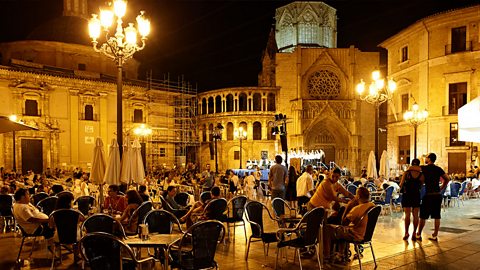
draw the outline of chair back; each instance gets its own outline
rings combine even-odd
[[[218,242],[223,240],[225,233],[225,229],[223,224],[218,221],[209,220],[195,223],[188,231],[185,235],[188,235],[190,233],[192,238],[191,243],[192,243],[193,265],[193,269],[202,269],[211,268],[215,266],[214,258]],[[182,246],[185,236],[181,240],[180,246]],[[182,265],[182,256],[180,256],[180,265]]]
[[[206,202],[209,200],[211,200],[212,196],[210,191],[205,191],[200,194],[200,198],[201,202],[205,203]]]
[[[424,197],[426,193],[426,189],[425,185],[422,185],[420,192],[420,198],[423,199],[423,197]]]
[[[5,195],[0,195],[0,216],[3,217],[9,217],[13,216],[13,212],[12,208],[13,204],[13,197],[10,195]]]
[[[306,213],[301,220],[299,224],[306,224],[306,228],[303,236],[305,243],[304,241],[305,246],[310,246],[316,244],[318,237],[320,226],[324,220],[325,210],[323,207],[318,207],[320,208],[315,208]]]
[[[129,226],[130,226],[136,222],[136,227],[132,228],[133,233],[134,232],[137,232],[138,228],[138,224],[140,224],[144,221],[146,214],[152,210],[152,203],[149,201],[145,201],[147,202],[143,202],[137,209],[135,209],[131,216],[129,220]]]
[[[260,186],[262,193],[263,191],[263,196],[268,196],[270,195],[268,185],[264,182],[260,181]]]
[[[37,206],[41,211],[47,215],[50,215],[55,209],[57,198],[56,196],[52,196],[41,200],[37,205]]]
[[[381,212],[381,206],[375,206],[370,209],[367,213],[368,218],[367,223],[366,229],[364,237],[363,242],[367,242],[371,241],[376,225],[379,216]]]
[[[70,194],[73,199],[74,197],[73,193],[67,190],[65,190],[60,192],[54,195],[57,196],[57,197],[63,194],[68,194],[70,197]]]
[[[169,212],[173,213],[174,211],[173,207],[169,204],[163,196],[159,196],[160,199],[162,204],[162,208]]]
[[[31,200],[32,204],[36,206],[40,201],[50,196],[46,193],[44,192],[40,192],[35,194],[34,193],[31,197]]]
[[[467,185],[467,181],[463,181],[461,184],[459,192],[459,197],[463,195],[465,190],[466,190]]]
[[[369,182],[370,183],[367,183],[366,187],[370,192],[375,191],[377,191],[377,187],[373,183]]]
[[[277,198],[279,197],[272,199],[272,208],[274,213],[277,218],[285,214],[285,205],[290,211],[290,208],[286,202],[286,201],[281,198]]]
[[[356,192],[357,186],[353,184],[348,184],[346,189],[348,189],[346,190],[354,195],[356,194]]]
[[[210,220],[215,220],[224,221],[226,217],[224,214],[227,208],[227,203],[226,199],[222,198],[217,198],[219,199],[212,199],[206,206],[204,212],[205,216]]]
[[[83,258],[88,262],[90,269],[95,270],[115,270],[122,269],[122,258],[125,253],[128,253],[133,259],[133,251],[118,238],[109,234],[101,232],[94,233],[90,233],[86,235],[79,241],[80,245],[80,250]]]
[[[459,197],[459,193],[461,188],[461,184],[458,182],[451,182],[450,185],[450,196],[455,198],[458,197]]]
[[[183,206],[187,206],[189,202],[190,197],[188,193],[184,192],[179,192],[174,198],[174,199],[179,205]]]
[[[252,236],[258,238],[263,234],[263,209],[267,207],[261,203],[257,201],[249,201],[245,206],[245,208],[247,216],[247,220],[251,225]]]
[[[385,189],[385,198],[384,203],[386,204],[390,204],[392,201],[392,197],[394,189],[394,187],[392,186],[390,186]]]
[[[125,233],[121,224],[112,217],[108,215],[104,214],[94,214],[85,220],[82,225],[82,231],[89,233],[101,232],[109,234],[114,235],[120,238],[125,238]]]
[[[181,228],[180,223],[176,217],[176,216],[169,212],[165,210],[159,209],[161,210],[152,210],[148,212],[143,221],[143,223],[148,225],[149,233],[170,234],[172,233],[174,225],[175,224],[177,225],[180,231],[182,231]]]
[[[230,200],[229,204],[231,204],[232,214],[231,219],[232,217],[234,221],[243,221],[243,217],[245,210],[245,204],[247,203],[248,199],[247,197],[243,195],[240,195],[235,197]]]
[[[78,242],[77,236],[78,226],[80,216],[83,216],[79,211],[71,209],[59,209],[51,213],[50,217],[53,217],[55,225],[57,232],[59,243],[64,244],[73,244]]]
[[[89,211],[91,208],[95,203],[95,198],[91,196],[81,196],[75,200],[74,204],[78,205],[78,210],[84,215],[88,215]]]

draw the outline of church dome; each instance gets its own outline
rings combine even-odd
[[[88,21],[87,19],[75,16],[62,16],[49,21],[39,26],[30,33],[27,37],[28,40],[55,41],[58,42],[86,45],[91,45],[91,40],[88,33]]]

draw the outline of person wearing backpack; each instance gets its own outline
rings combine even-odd
[[[419,213],[421,197],[420,193],[422,185],[424,184],[425,179],[420,166],[420,160],[416,158],[412,160],[411,165],[408,169],[403,175],[402,179],[400,183],[400,188],[402,195],[402,206],[404,210],[405,214],[405,234],[402,240],[408,240],[409,236],[410,216],[411,214],[413,218],[413,226],[412,241],[416,241],[416,233],[419,222]]]

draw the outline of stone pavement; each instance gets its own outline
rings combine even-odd
[[[424,233],[422,242],[403,241],[403,221],[401,212],[395,212],[390,215],[380,216],[373,239],[373,246],[377,261],[377,269],[459,269],[463,270],[480,269],[480,199],[465,200],[464,206],[447,208],[441,212],[443,217],[438,242],[432,242],[426,239],[433,229],[433,221],[428,221]],[[246,244],[242,227],[236,227],[235,241],[227,241],[226,245],[222,244],[218,246],[216,257],[220,269],[274,269],[276,247],[272,243],[267,260],[264,259],[262,242],[252,243],[248,262],[244,259]],[[22,238],[11,233],[0,234],[0,269],[13,269],[14,261]],[[29,263],[22,269],[49,269],[51,263],[44,244],[37,246]],[[288,263],[283,257],[279,262],[279,269],[299,269],[298,260],[293,263],[293,249],[287,251]],[[366,248],[362,262],[363,269],[375,269],[370,250]],[[62,264],[57,264],[57,269],[80,269],[79,266],[72,265],[74,257],[70,256],[64,259]],[[359,269],[358,261],[353,261],[348,266],[334,265],[325,265],[323,269]],[[304,269],[317,269],[316,259],[303,259]],[[23,258],[27,257],[32,245],[27,245],[22,253]],[[267,231],[276,229],[276,224],[271,223],[266,225]],[[155,268],[162,269],[158,263]],[[247,227],[247,236],[251,230]]]

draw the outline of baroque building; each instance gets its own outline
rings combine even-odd
[[[420,159],[430,152],[436,153],[438,158],[437,164],[450,173],[457,173],[464,172],[469,169],[472,162],[477,155],[478,143],[463,142],[458,140],[458,109],[480,95],[479,67],[480,45],[479,41],[480,5],[452,10],[430,16],[422,19],[409,26],[379,45],[388,50],[388,72],[398,83],[398,88],[391,103],[388,118],[388,138],[387,142],[390,160],[390,164],[404,164],[415,158],[413,154],[414,142],[413,129],[403,118],[403,113],[410,108],[415,101],[420,107],[428,110],[429,116],[426,122],[418,127],[417,150]]]
[[[62,168],[79,167],[88,168],[92,160],[95,137],[103,138],[105,153],[108,153],[108,146],[116,136],[116,67],[114,62],[93,50],[88,35],[87,0],[64,0],[63,14],[33,30],[26,40],[0,44],[0,114],[8,116],[14,114],[26,124],[36,127],[38,131],[17,131],[14,143],[11,134],[0,134],[0,164],[7,169],[13,168],[13,142],[16,146],[16,168],[23,171],[32,170],[38,173],[49,167],[58,167]],[[186,156],[189,155],[189,161],[195,162],[195,146],[196,136],[194,123],[196,91],[185,82],[173,83],[166,81],[139,81],[137,72],[140,63],[133,58],[124,65],[123,105],[124,135],[134,140],[133,128],[146,123],[153,131],[152,135],[146,138],[140,138],[143,157],[148,168],[161,165],[171,166],[187,163]]]
[[[272,31],[262,58],[263,67],[259,75],[259,86],[219,89],[200,94],[198,100],[200,116],[198,120],[202,143],[200,160],[204,163],[214,163],[214,158],[211,131],[220,122],[224,127],[222,141],[218,142],[220,170],[239,167],[238,159],[239,141],[232,137],[234,129],[242,127],[247,130],[247,138],[243,143],[244,163],[247,159],[259,160],[263,157],[274,158],[275,154],[281,152],[279,138],[271,134],[270,126],[275,119],[274,114],[287,114],[287,141],[289,150],[323,150],[325,154],[325,162],[335,161],[338,166],[347,166],[354,173],[360,173],[361,168],[366,165],[368,154],[374,147],[374,122],[371,117],[375,115],[373,106],[360,101],[356,96],[354,86],[362,78],[366,78],[379,64],[379,54],[375,52],[363,52],[353,46],[349,48],[336,48],[336,10],[322,2],[295,2],[276,9],[276,29]]]

